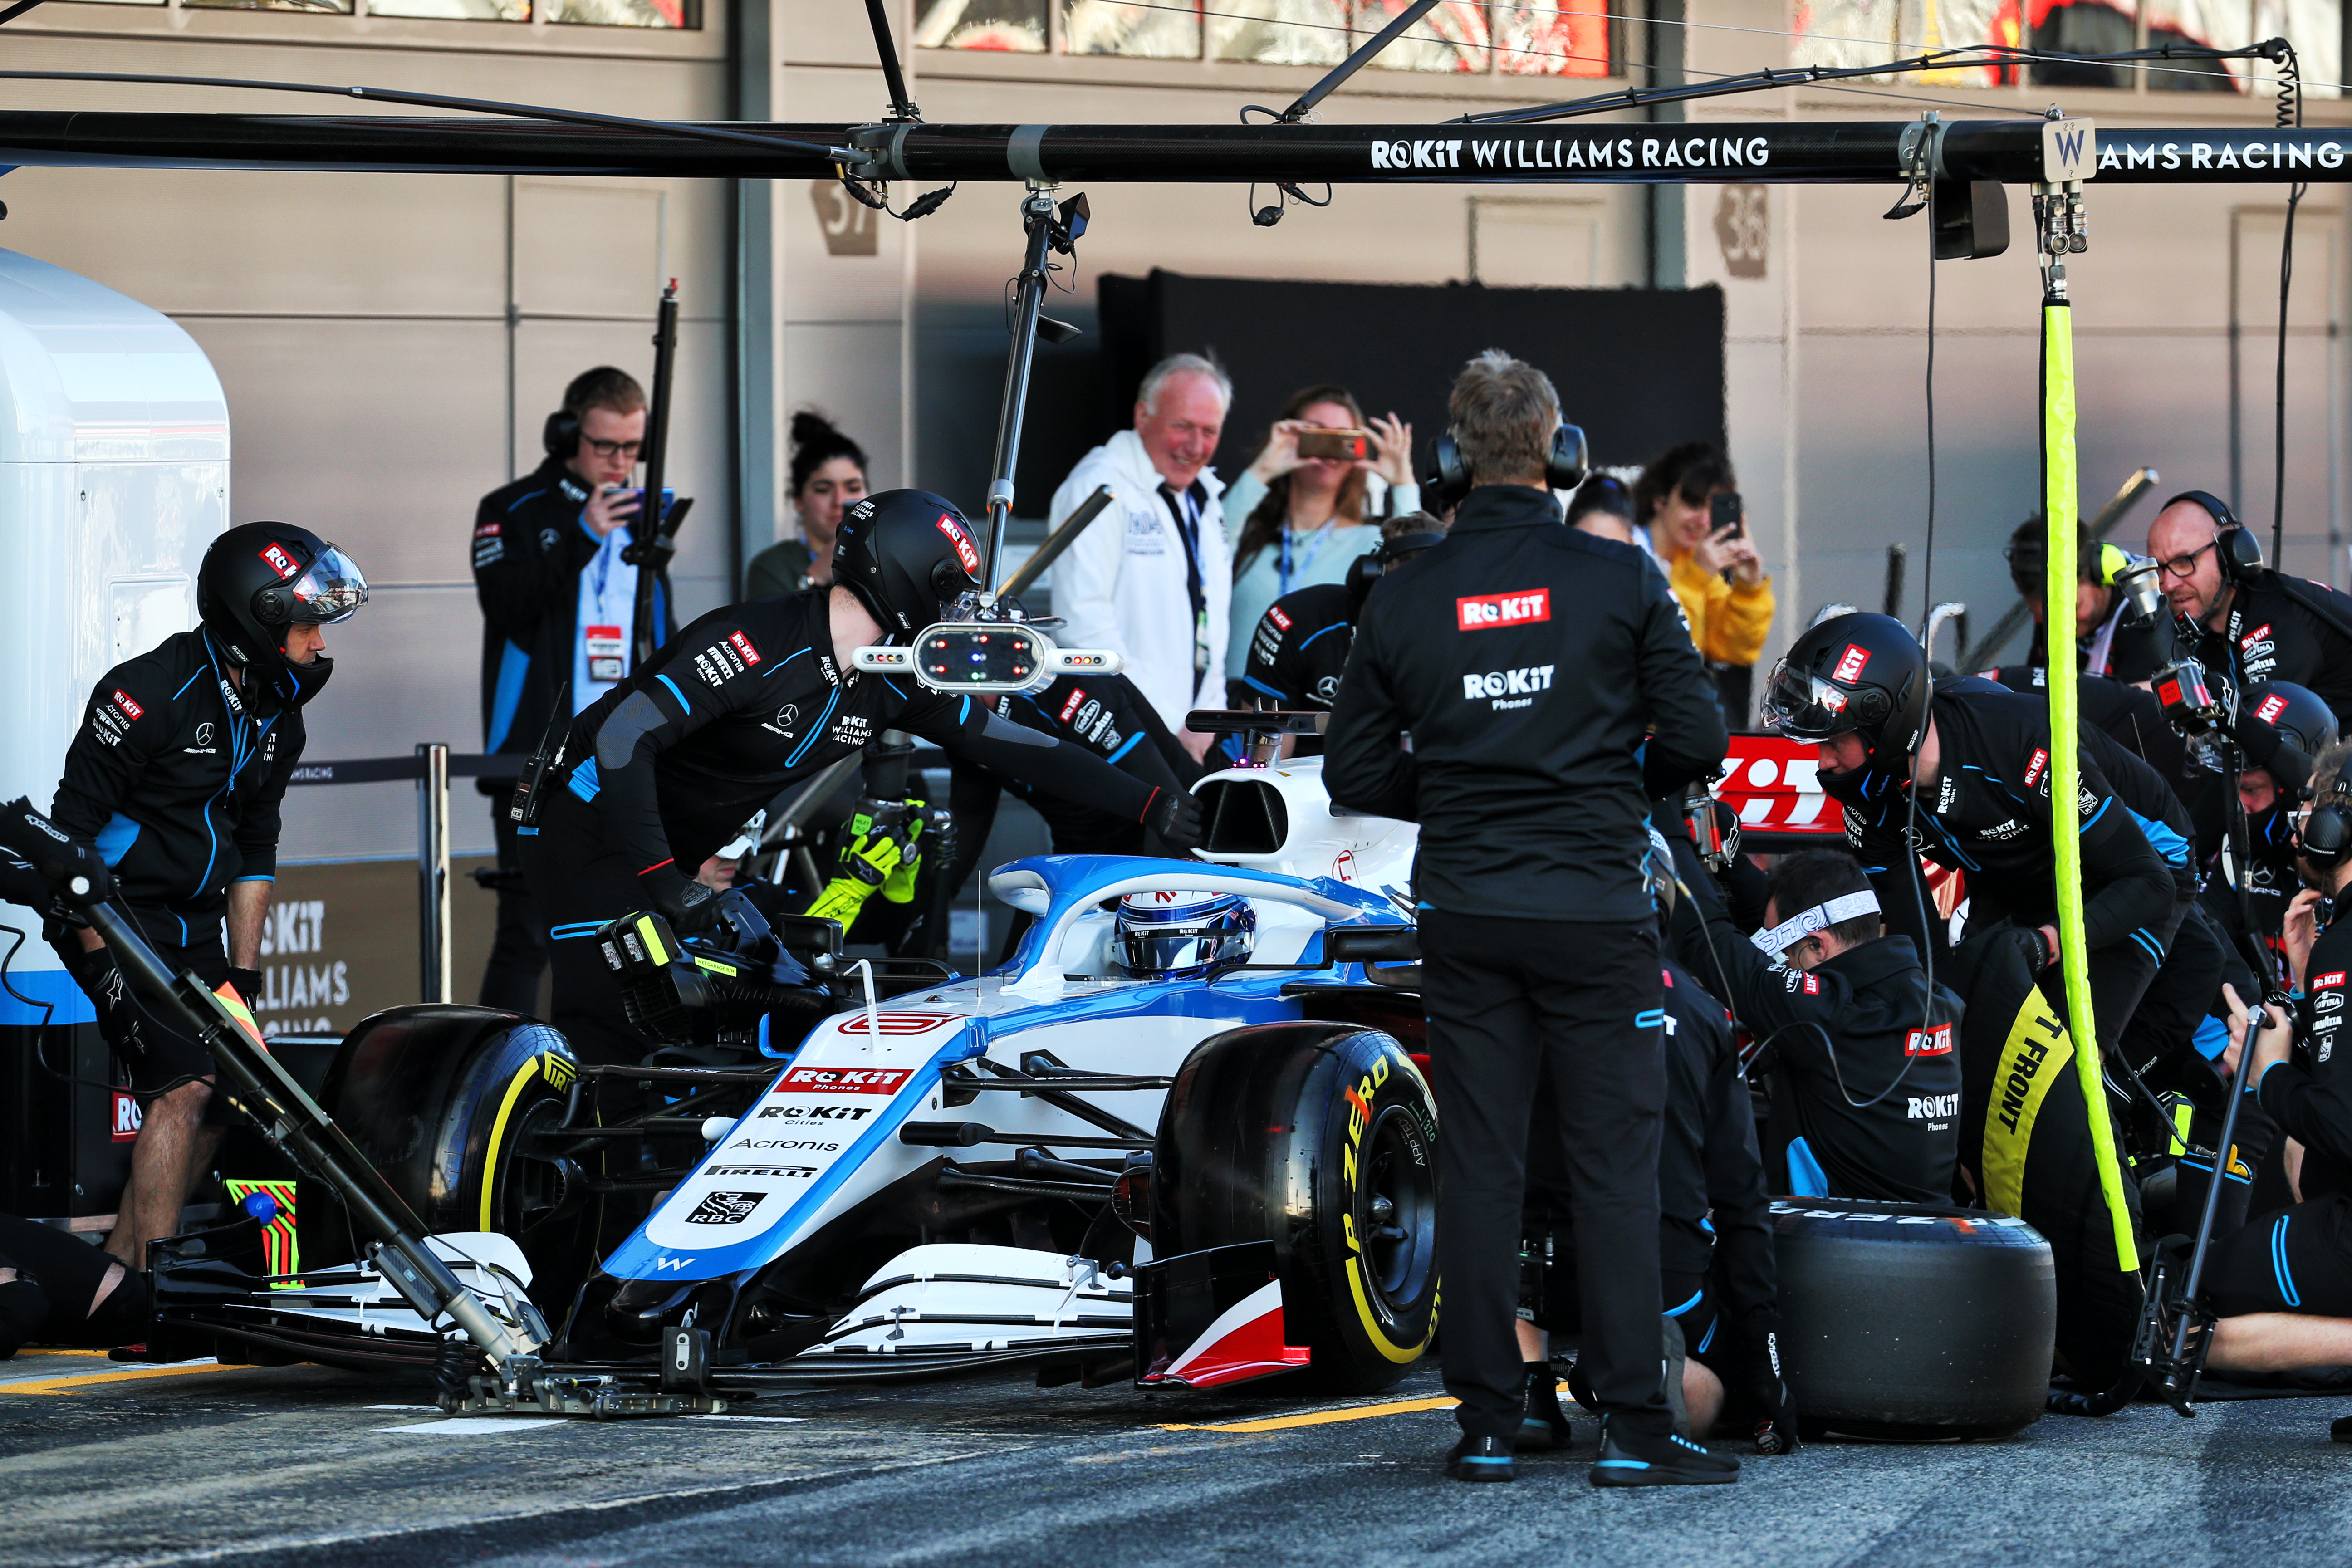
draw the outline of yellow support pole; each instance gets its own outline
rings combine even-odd
[[[2075,432],[2076,416],[2070,304],[2054,289],[2043,301],[2042,368],[2043,470],[2047,527],[2047,685],[2051,735],[2051,811],[2062,972],[2076,1064],[2085,1101],[2102,1192],[2112,1221],[2120,1270],[2137,1271],[2138,1261],[2105,1096],[2087,972],[2079,827],[2081,785],[2079,762],[2076,649],[2074,644],[2078,532]]]

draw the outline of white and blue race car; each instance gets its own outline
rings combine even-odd
[[[1310,760],[1218,773],[1198,786],[1212,828],[1202,861],[1042,856],[998,868],[988,889],[1033,921],[1010,963],[973,980],[913,961],[844,961],[836,926],[734,908],[718,939],[677,941],[656,916],[617,922],[602,935],[639,1028],[667,1045],[635,1064],[583,1063],[547,1025],[474,1006],[407,1006],[375,1016],[348,1037],[319,1098],[501,1314],[553,1328],[546,1364],[607,1390],[612,1412],[711,1405],[768,1385],[1034,1366],[1040,1380],[1203,1387],[1288,1373],[1332,1390],[1377,1390],[1404,1374],[1435,1332],[1435,1110],[1415,1052],[1423,1031],[1407,886],[1413,828],[1335,810]],[[427,1325],[367,1263],[222,1291],[217,1255],[184,1297],[159,1280],[164,1317],[252,1352],[378,1368],[434,1366],[453,1396],[467,1388],[471,1350]],[[1141,978],[1116,948],[1118,909],[1188,898],[1244,910],[1255,941],[1244,957]],[[330,1205],[302,1214],[306,1255],[354,1256]]]

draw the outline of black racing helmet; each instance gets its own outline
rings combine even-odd
[[[302,527],[273,521],[238,525],[216,537],[206,551],[197,576],[197,605],[201,623],[223,656],[255,685],[290,701],[307,700],[331,672],[332,661],[320,658],[298,678],[283,654],[288,633],[292,626],[333,624],[347,619],[368,599],[368,586],[357,565],[336,547]]]
[[[1874,767],[1891,768],[1916,744],[1926,719],[1930,682],[1926,652],[1901,622],[1882,614],[1852,613],[1823,621],[1801,636],[1772,671],[1761,704],[1772,728],[1791,739],[1815,743],[1849,731],[1864,738]]]
[[[944,610],[962,594],[984,590],[979,575],[983,567],[975,532],[961,510],[937,494],[911,489],[897,489],[866,496],[845,511],[836,534],[833,557],[834,581],[852,591],[887,633],[911,636],[941,618]]]
[[[2276,680],[2249,685],[2240,707],[2244,715],[2268,724],[2306,756],[2315,759],[2338,739],[2338,725],[2333,710],[2324,700],[2305,686]]]

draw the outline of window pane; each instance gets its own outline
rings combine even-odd
[[[916,25],[913,41],[918,47],[970,49],[1039,53],[1047,49],[1047,0],[926,0]]]
[[[1158,58],[1200,58],[1202,49],[1202,28],[1199,0],[1156,0],[1150,4],[1134,4],[1120,0],[1067,0],[1064,14],[1064,47],[1067,53]]]
[[[1792,51],[1793,63],[1839,68],[1881,63],[1895,58],[1900,0],[1797,0],[1792,27],[1798,37]]]
[[[1444,0],[1386,47],[1370,63],[1380,68],[1424,71],[1486,73],[1490,58],[1486,5],[1465,0]],[[1359,46],[1410,6],[1410,0],[1354,0],[1354,35],[1350,47]]]
[[[352,0],[183,0],[184,5],[193,7],[308,12],[325,14],[350,14],[353,10]]]
[[[1206,8],[1209,50],[1213,58],[1280,65],[1331,65],[1344,58],[1349,47],[1347,11],[1341,0],[1220,0]]]
[[[367,0],[370,15],[450,19],[505,21],[528,21],[530,17],[530,0]]]
[[[1545,0],[1541,4],[1498,6],[1494,13],[1498,69],[1506,74],[1600,78],[1616,74],[1618,27],[1603,0]]]
[[[2343,0],[2256,0],[2252,35],[2256,39],[2284,36],[2296,47],[2300,76],[2307,96],[2315,99],[2342,97],[2340,89],[2343,52]],[[2274,92],[2273,68],[2267,61],[2251,61],[2257,93]]]

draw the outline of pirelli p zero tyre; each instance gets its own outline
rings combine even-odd
[[[1313,1352],[1307,1379],[1330,1392],[1373,1392],[1395,1383],[1423,1354],[1435,1331],[1438,1293],[1435,1251],[1437,1118],[1430,1087],[1400,1045],[1388,1035],[1348,1023],[1289,1022],[1241,1027],[1206,1039],[1189,1054],[1166,1100],[1157,1134],[1152,1209],[1152,1248],[1159,1257],[1270,1238],[1275,1244],[1283,1288],[1286,1339]]]
[[[2057,1323],[2055,1278],[2050,1243],[2022,1220],[1975,1209],[1861,1201],[1787,1199],[1774,1202],[1784,1370],[1807,1434],[1906,1438],[1992,1438],[2018,1431],[2042,1414]]]
[[[347,1037],[321,1088],[320,1101],[432,1232],[495,1231],[516,1239],[533,1267],[532,1298],[555,1318],[593,1262],[593,1208],[574,1167],[530,1154],[520,1134],[560,1123],[579,1068],[565,1037],[550,1026],[502,1011],[457,1005],[417,1005],[389,1010],[364,1020]]]

